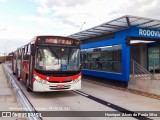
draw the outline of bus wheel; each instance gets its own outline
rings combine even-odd
[[[27,79],[26,82],[26,89],[28,92],[32,92],[32,91],[29,86],[29,79]]]

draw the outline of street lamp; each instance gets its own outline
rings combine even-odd
[[[86,22],[83,22],[81,26],[77,25],[77,27],[79,27],[81,33],[82,28]]]

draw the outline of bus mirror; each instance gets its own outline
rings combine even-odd
[[[33,57],[35,52],[34,48],[34,44],[31,44],[31,54]]]

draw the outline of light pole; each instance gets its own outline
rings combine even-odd
[[[78,28],[79,26],[80,31],[80,33],[83,27],[86,22],[83,22],[81,26],[77,25]]]

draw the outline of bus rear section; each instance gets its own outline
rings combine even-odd
[[[29,91],[31,90],[36,92],[57,91],[76,90],[81,89],[81,76],[80,55],[80,41],[75,39],[65,37],[55,36],[38,36],[30,43],[24,46],[23,47],[21,57],[21,68],[20,79],[24,82],[26,86]],[[27,54],[27,58],[25,57]]]

